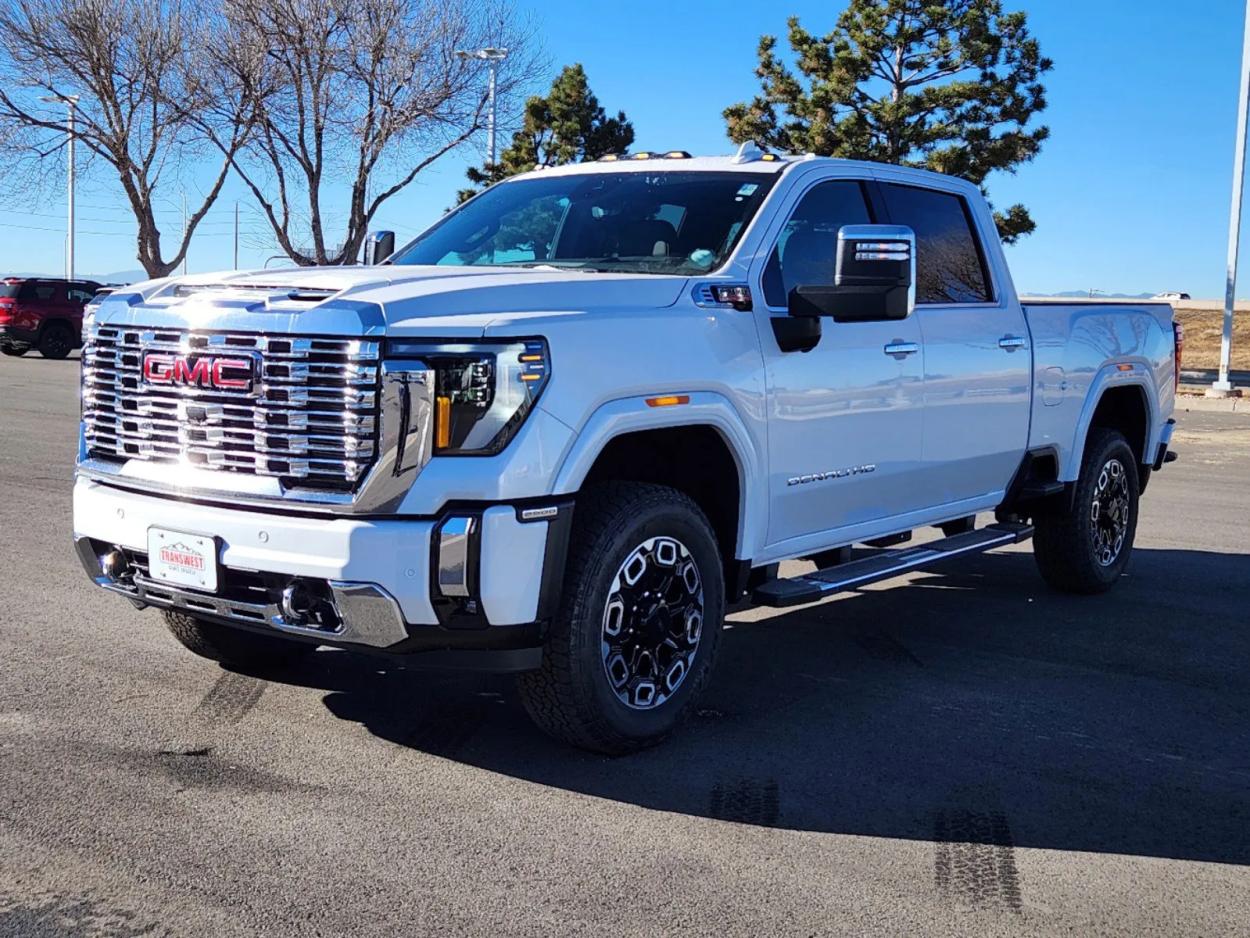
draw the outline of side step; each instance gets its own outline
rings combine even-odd
[[[772,580],[757,587],[753,593],[753,601],[760,606],[786,607],[815,601],[833,594],[897,576],[963,554],[978,553],[1029,539],[1033,533],[1033,526],[1021,523],[997,523],[974,531],[958,534],[920,546],[895,550],[886,550],[876,555],[793,578]]]
[[[1018,501],[1027,501],[1038,500],[1063,493],[1065,489],[1065,483],[1058,481],[1034,481],[1024,483],[1018,494]]]

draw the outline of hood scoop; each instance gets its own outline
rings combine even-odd
[[[303,286],[275,283],[228,282],[176,283],[150,299],[165,305],[176,305],[183,301],[198,299],[210,299],[219,305],[238,305],[250,310],[269,309],[289,310],[293,307],[307,307],[324,301],[341,292],[347,286]]]

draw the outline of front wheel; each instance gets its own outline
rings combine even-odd
[[[1086,443],[1080,476],[1077,480],[1071,510],[1040,515],[1035,520],[1034,552],[1042,576],[1053,588],[1066,592],[1085,594],[1101,593],[1111,588],[1127,566],[1134,541],[1140,494],[1137,460],[1123,435],[1116,431],[1098,428],[1091,431]]]
[[[708,680],[717,651],[724,612],[724,582],[719,548],[710,524],[696,503],[676,490],[652,484],[610,483],[589,489],[577,502],[560,611],[550,626],[541,669],[519,676],[519,688],[526,710],[542,729],[559,739],[582,748],[617,756],[656,744],[673,731]]]
[[[29,346],[19,345],[9,345],[0,345],[0,352],[7,356],[14,357],[21,357],[29,350]]]

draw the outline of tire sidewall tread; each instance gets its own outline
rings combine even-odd
[[[1060,591],[1081,594],[1101,593],[1111,588],[1125,571],[1130,561],[1139,513],[1140,479],[1137,459],[1124,436],[1118,431],[1105,428],[1092,428],[1086,441],[1080,475],[1076,483],[1071,510],[1048,513],[1035,518],[1034,552],[1041,574],[1049,585]],[[1104,567],[1096,559],[1091,538],[1090,506],[1098,477],[1104,465],[1110,458],[1118,458],[1124,467],[1129,493],[1129,520],[1120,554],[1110,566]]]
[[[722,562],[712,527],[694,501],[676,489],[645,483],[608,483],[590,488],[578,498],[560,608],[547,633],[542,668],[519,677],[521,696],[530,715],[548,733],[574,745],[616,756],[659,743],[676,728],[708,681],[719,644],[725,604]],[[704,626],[691,672],[670,698],[652,710],[635,710],[622,703],[608,685],[602,662],[601,632],[603,612],[612,579],[628,555],[638,544],[653,536],[672,536],[681,541],[696,559],[704,591]]]

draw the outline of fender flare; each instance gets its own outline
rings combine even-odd
[[[764,530],[767,519],[765,472],[757,455],[763,451],[763,443],[754,441],[745,423],[729,399],[717,392],[689,392],[689,403],[667,407],[651,407],[642,396],[612,400],[599,406],[580,427],[561,459],[550,492],[555,495],[572,494],[579,490],[599,455],[614,438],[630,433],[686,426],[709,426],[719,434],[735,462],[739,486],[738,527],[735,555],[740,559],[749,558],[754,532]]]
[[[1157,416],[1160,410],[1155,389],[1149,378],[1153,375],[1149,363],[1143,358],[1135,357],[1126,361],[1135,367],[1129,372],[1119,371],[1119,365],[1127,362],[1121,360],[1103,365],[1092,380],[1081,411],[1065,464],[1059,467],[1059,481],[1074,482],[1079,475],[1085,445],[1094,415],[1105,394],[1110,390],[1125,387],[1140,388],[1146,407],[1146,438],[1141,441],[1143,458],[1148,461],[1152,443],[1157,435]]]

